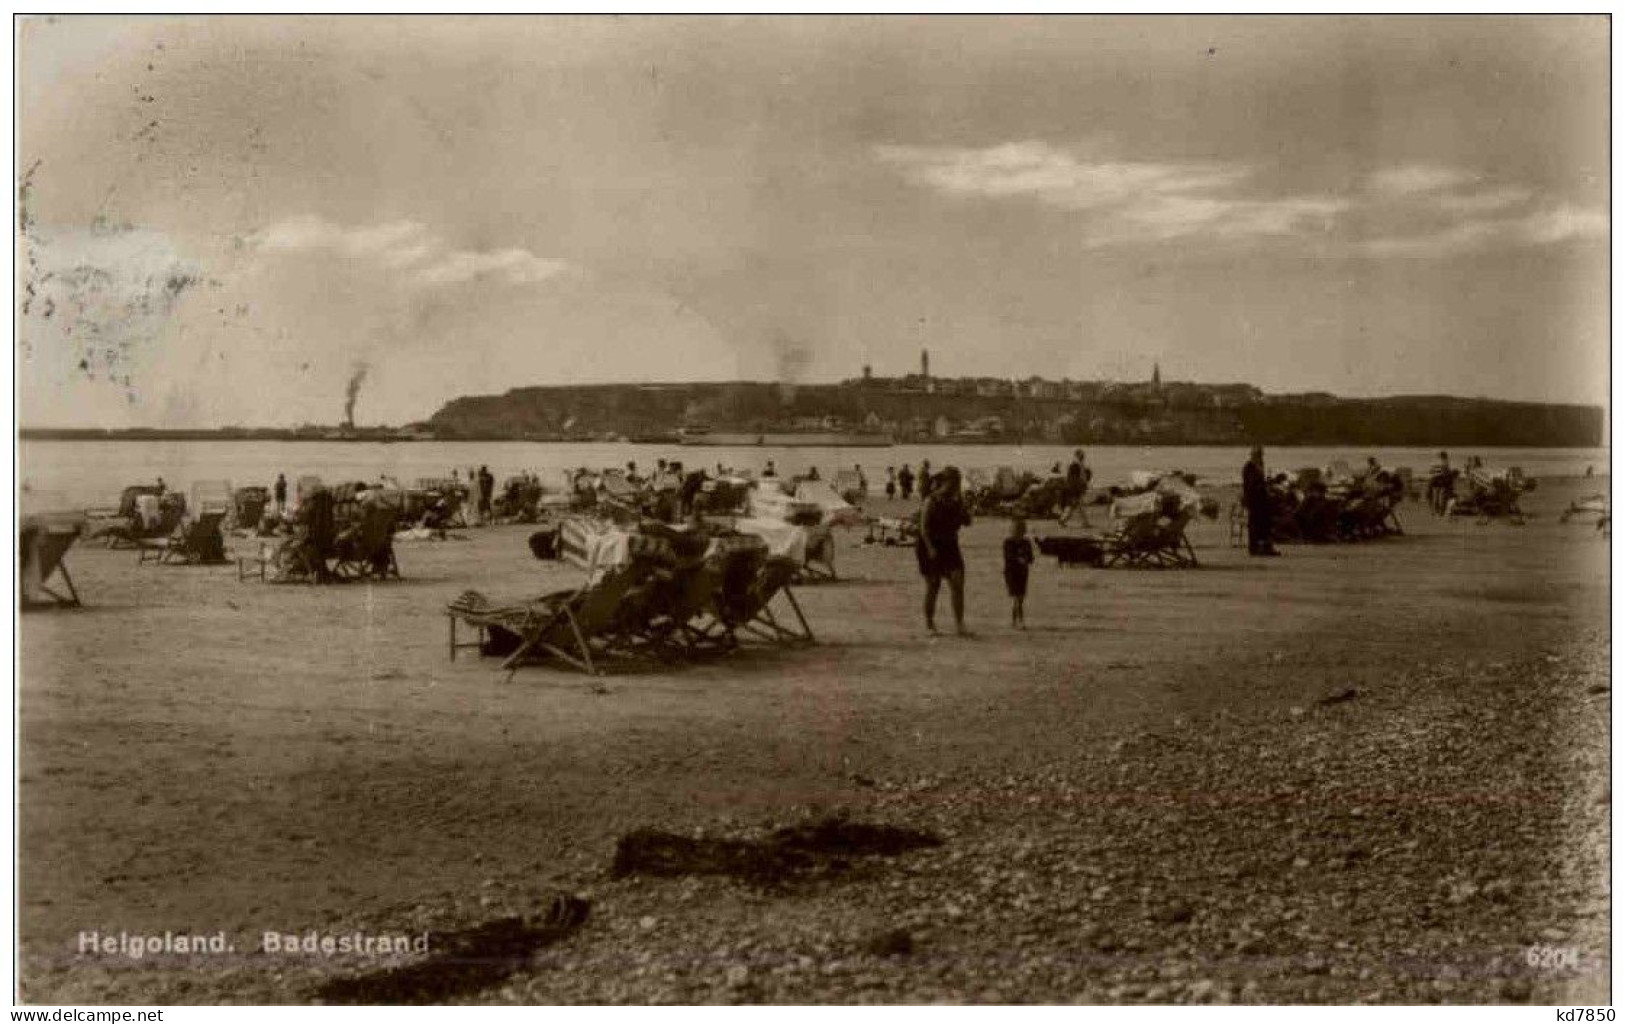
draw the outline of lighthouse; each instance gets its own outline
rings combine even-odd
[[[921,355],[921,373],[922,377],[930,379],[929,354],[928,350],[922,348]]]

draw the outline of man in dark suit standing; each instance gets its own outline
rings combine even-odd
[[[1271,538],[1271,506],[1264,466],[1262,447],[1256,446],[1251,449],[1250,457],[1242,470],[1242,497],[1247,516],[1248,551],[1251,556],[1279,556]]]

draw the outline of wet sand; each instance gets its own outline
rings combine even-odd
[[[840,535],[840,581],[797,591],[820,642],[814,648],[751,651],[679,669],[590,677],[528,668],[508,683],[490,659],[447,659],[445,603],[466,589],[515,598],[573,582],[568,568],[532,560],[524,526],[465,531],[466,540],[400,545],[401,582],[323,588],[239,583],[234,568],[138,567],[135,552],[75,548],[68,559],[86,609],[26,615],[19,632],[21,989],[29,1001],[306,1001],[321,978],[362,969],[357,963],[257,955],[261,931],[447,929],[526,910],[557,886],[590,896],[594,914],[580,934],[472,1000],[1329,1000],[1543,1001],[1587,972],[1503,975],[1482,984],[1419,941],[1406,956],[1359,944],[1393,939],[1393,922],[1357,921],[1345,935],[1296,932],[1281,914],[1327,890],[1311,870],[1286,871],[1280,899],[1245,910],[1251,928],[1283,938],[1272,951],[1220,943],[1236,965],[1200,978],[1145,980],[1145,963],[1210,962],[1213,952],[1156,943],[1186,926],[1155,908],[1187,900],[1228,937],[1243,910],[1201,902],[1178,872],[1066,886],[1066,892],[1133,891],[1147,923],[1138,950],[1097,937],[1128,910],[1034,901],[1025,916],[1042,926],[1014,962],[1063,970],[991,965],[979,948],[1017,896],[942,903],[960,856],[1008,864],[1012,829],[1048,856],[1029,876],[1064,879],[1066,856],[1133,869],[1187,862],[1201,846],[1110,851],[1112,820],[1059,817],[1055,785],[1114,793],[1153,775],[1170,745],[1188,752],[1161,790],[1185,793],[1320,722],[1323,697],[1356,691],[1314,750],[1449,731],[1467,709],[1495,708],[1473,731],[1395,768],[1439,800],[1470,802],[1477,831],[1593,798],[1591,783],[1605,786],[1606,745],[1579,767],[1553,764],[1536,801],[1501,805],[1468,795],[1451,765],[1515,763],[1529,735],[1557,738],[1604,723],[1609,544],[1586,523],[1558,524],[1557,512],[1604,481],[1541,481],[1527,526],[1434,519],[1413,503],[1401,509],[1408,536],[1355,545],[1286,548],[1283,559],[1253,561],[1228,543],[1225,519],[1193,528],[1201,570],[1176,572],[1034,568],[1026,633],[1011,632],[997,556],[1004,522],[981,521],[966,534],[972,638],[926,636],[912,551],[861,545],[861,530]],[[727,832],[839,808],[888,820],[919,820],[948,835],[941,852],[910,856],[864,879],[787,899],[720,881],[605,881],[616,837],[638,826]],[[1575,907],[1597,895],[1595,863],[1560,892],[1535,885],[1552,867],[1520,846],[1489,873],[1516,892],[1501,917],[1433,882],[1449,869],[1423,857],[1373,858],[1354,901],[1428,903],[1422,932],[1477,937],[1516,959],[1524,939],[1580,950],[1594,974],[1608,937],[1575,931]],[[78,934],[227,931],[241,955],[146,961],[78,954]],[[887,904],[887,870],[915,878],[921,952],[897,957],[853,953]],[[1279,964],[1281,952],[1324,954],[1384,966],[1373,975]],[[1002,778],[1020,813],[934,798],[932,792],[999,792]],[[1212,839],[1206,855],[1222,860],[1233,836],[1219,822],[1163,824]],[[1370,852],[1407,841],[1421,819],[1353,844]],[[1317,849],[1317,838],[1287,829],[1276,845]],[[1241,775],[1234,785],[1267,788],[1281,781]],[[1300,790],[1330,784],[1306,769]]]

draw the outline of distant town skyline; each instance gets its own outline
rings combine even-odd
[[[455,397],[528,386],[621,381],[774,380],[816,382],[911,373],[928,347],[933,376],[1135,381],[1151,377],[1347,396],[1438,394],[1606,405],[1608,394],[1609,23],[1606,17],[531,18],[53,17],[23,18],[18,31],[19,412],[25,426],[195,426],[340,422],[349,397],[358,423],[408,423]]]

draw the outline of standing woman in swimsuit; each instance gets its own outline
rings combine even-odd
[[[959,530],[972,522],[961,497],[961,478],[957,468],[949,466],[933,477],[933,486],[922,508],[916,553],[921,573],[926,579],[924,610],[928,629],[935,634],[935,614],[938,595],[943,580],[948,582],[957,632],[965,636],[964,613],[964,563],[959,542]]]

